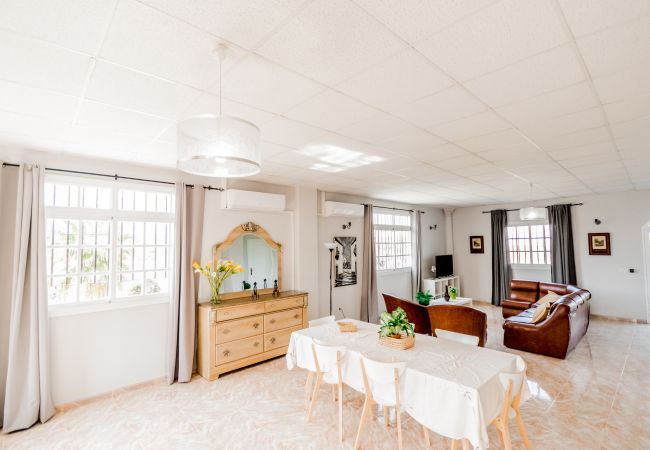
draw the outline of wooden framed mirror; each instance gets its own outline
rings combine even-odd
[[[257,283],[258,294],[273,293],[275,279],[278,283],[278,289],[282,289],[282,245],[272,239],[268,232],[262,227],[252,222],[247,222],[234,228],[224,241],[213,246],[212,256],[215,263],[220,260],[231,260],[245,268],[242,273],[234,275],[225,281],[222,287],[223,299],[237,298],[252,295],[254,283]]]

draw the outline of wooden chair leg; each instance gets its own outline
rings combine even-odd
[[[508,424],[507,422],[503,424],[502,423],[502,427],[501,432],[503,437],[504,445],[505,450],[512,450],[512,446],[511,441]]]
[[[311,400],[311,395],[313,379],[314,373],[310,371],[308,373],[306,382],[305,387],[305,396],[307,401]]]
[[[524,442],[524,446],[526,450],[531,450],[531,447],[529,439],[525,428],[524,423],[519,410],[517,408],[516,411],[516,421],[520,434],[521,435]]]
[[[312,412],[317,399],[317,395],[319,390],[322,383],[322,375],[318,374],[316,378],[316,381],[312,395],[311,401],[308,410],[308,420],[311,420]]]
[[[402,440],[402,436],[401,417],[399,403],[397,403],[395,407],[396,421],[397,425],[398,439],[398,449],[401,450],[403,449]]]
[[[429,434],[428,430],[426,426],[422,425],[422,428],[424,436],[426,447],[427,448],[431,448],[431,446]]]
[[[332,401],[335,402],[336,402],[336,385],[331,384],[332,397]]]
[[[369,397],[366,397],[364,404],[360,421],[355,441],[354,448],[356,450],[360,448],[360,439],[364,424],[367,416],[371,407],[371,403]]]
[[[384,406],[383,409],[384,423],[384,425],[387,429],[389,426],[389,408],[386,406]]]
[[[451,450],[458,450],[458,441],[454,439],[451,439],[451,447],[450,445]]]
[[[338,402],[339,424],[339,439],[341,443],[343,440],[343,386],[341,382],[342,381],[339,381],[338,386]]]
[[[470,450],[470,448],[469,441],[466,439],[462,439],[462,446],[463,450]]]

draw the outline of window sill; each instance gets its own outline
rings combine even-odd
[[[550,270],[551,266],[547,264],[511,264],[511,268],[517,270]]]
[[[50,305],[48,313],[50,317],[59,317],[109,311],[169,303],[170,296],[151,296],[153,297],[130,299],[105,300],[83,303]]]
[[[376,272],[378,276],[381,275],[386,275],[402,273],[411,273],[412,270],[409,266],[408,268],[392,269],[382,269],[384,270],[377,269]]]

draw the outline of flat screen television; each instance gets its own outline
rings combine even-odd
[[[452,255],[438,255],[435,257],[436,275],[437,278],[450,276],[453,275],[453,262]]]

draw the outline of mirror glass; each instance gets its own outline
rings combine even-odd
[[[226,280],[222,286],[222,292],[226,293],[231,292],[236,292],[244,290],[252,290],[256,281],[258,289],[270,288],[274,288],[274,280],[278,280],[278,254],[277,250],[270,247],[264,239],[255,234],[242,234],[236,238],[230,246],[222,250],[218,259],[225,260],[231,260],[236,263],[241,265],[244,269],[243,273],[236,274]]]

